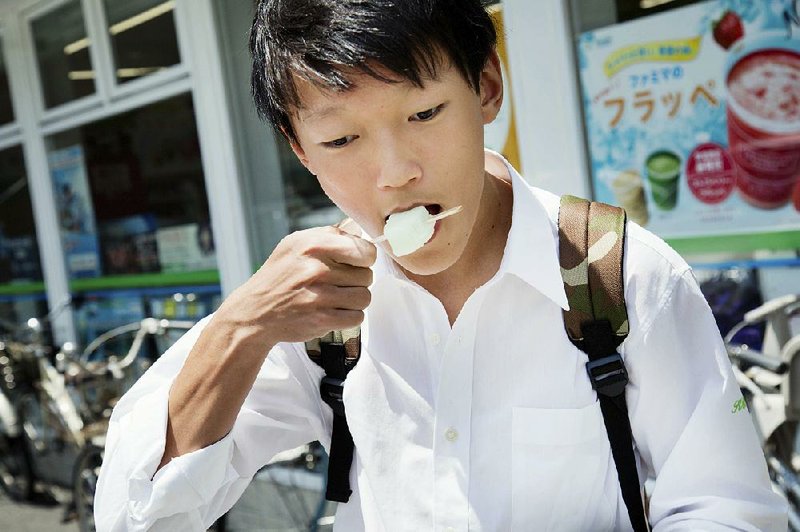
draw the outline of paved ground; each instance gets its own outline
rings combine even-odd
[[[300,470],[287,470],[277,467],[259,473],[227,517],[227,532],[298,532],[308,530],[308,524],[317,512],[323,484],[320,476]],[[62,524],[63,507],[55,498],[66,500],[67,491],[57,491],[54,497],[39,495],[36,503],[13,503],[0,491],[0,532],[77,532],[77,522]],[[332,517],[324,517],[320,521],[318,531],[325,532],[332,530]],[[331,516],[336,508],[330,502],[322,513],[327,516]]]
[[[11,501],[0,491],[0,530],[7,532],[74,532],[78,530],[76,523],[62,524],[63,507],[50,497],[40,496],[36,503],[19,504]]]

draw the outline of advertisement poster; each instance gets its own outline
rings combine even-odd
[[[100,275],[100,264],[98,242],[94,216],[85,167],[84,155],[81,146],[78,145],[50,152],[48,158],[57,203],[58,215],[68,272],[71,278],[95,277]]]
[[[106,275],[123,274],[134,274],[160,271],[156,240],[156,218],[151,214],[141,214],[108,221],[100,224],[100,234],[102,238],[103,263]]]
[[[800,230],[800,21],[795,0],[714,0],[626,23],[582,34],[578,46],[580,74],[595,199],[625,207],[632,219],[664,238],[704,238],[725,235],[760,234],[767,240],[770,234]]]
[[[2,255],[7,255],[10,261],[10,269],[11,277],[10,281],[15,282],[34,282],[42,279],[42,274],[37,243],[33,236],[21,236],[23,237],[5,238],[1,239],[3,251]]]
[[[158,252],[158,258],[161,265],[162,272],[167,273],[216,269],[217,265],[213,238],[210,226],[206,224],[186,224],[157,230],[156,236]]]

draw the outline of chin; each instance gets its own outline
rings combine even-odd
[[[393,257],[396,263],[405,270],[413,275],[426,276],[436,275],[443,272],[455,264],[463,252],[463,249],[457,250],[450,246],[446,246],[446,251],[438,250],[437,246],[425,247],[411,254],[400,257]]]

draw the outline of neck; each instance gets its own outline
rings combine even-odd
[[[474,291],[493,277],[498,270],[503,256],[511,224],[513,200],[512,187],[509,181],[485,171],[485,183],[478,215],[475,224],[464,251],[457,261],[449,268],[437,274],[425,276],[416,275],[406,271],[407,276],[440,300],[445,308],[452,326],[465,302]]]

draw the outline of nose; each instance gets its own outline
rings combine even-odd
[[[420,179],[422,175],[422,169],[417,155],[411,143],[405,140],[387,136],[380,141],[376,159],[378,163],[377,174],[377,187],[382,190],[396,188],[401,188]]]

